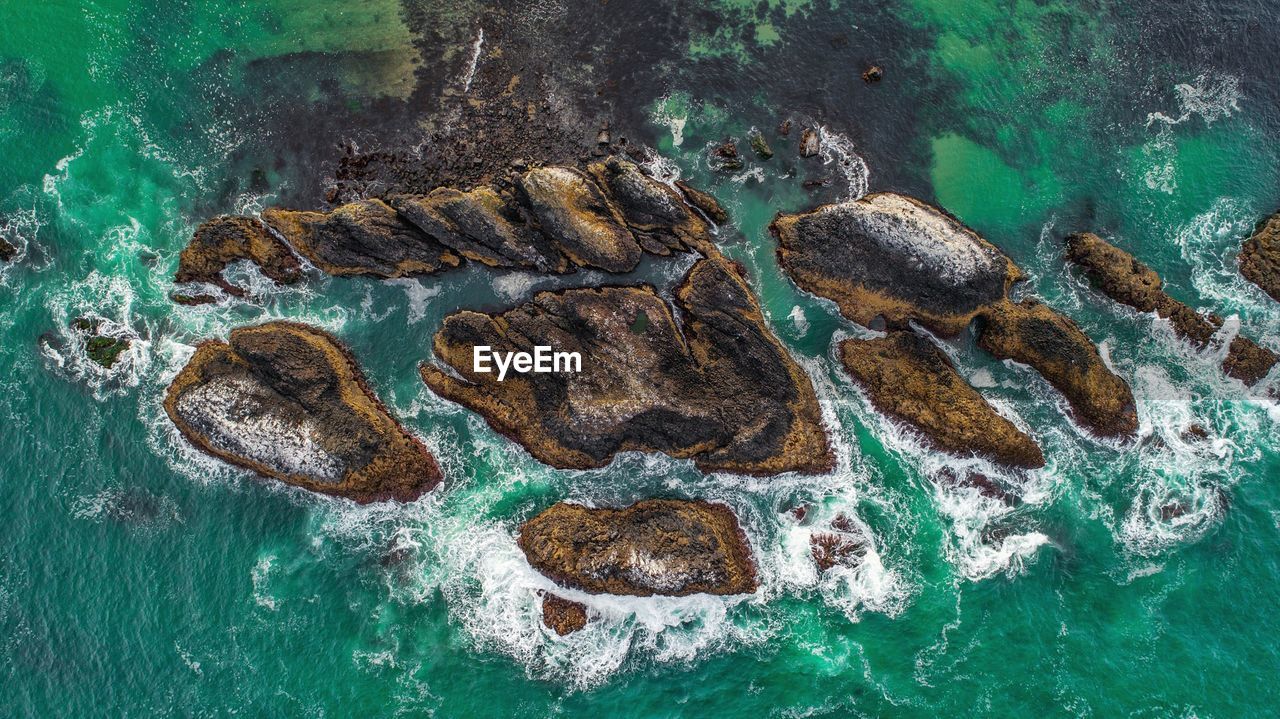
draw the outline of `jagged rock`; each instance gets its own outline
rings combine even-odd
[[[18,249],[4,238],[0,237],[0,262],[9,262],[17,255]]]
[[[950,216],[911,197],[892,193],[875,193],[858,200],[824,206],[807,213],[777,216],[770,228],[779,242],[778,256],[783,267],[802,289],[835,301],[844,315],[867,327],[879,315],[890,328],[907,329],[914,319],[940,335],[955,336],[989,305],[1003,300],[1012,284],[1025,276],[1005,254]]]
[[[330,212],[310,212],[272,208],[262,212],[262,220],[280,234],[290,246],[326,273],[333,275],[372,275],[386,279],[418,274],[427,274],[459,266],[461,258],[403,219],[389,206],[379,199],[368,199],[342,206]]]
[[[589,167],[591,174],[612,199],[623,220],[647,251],[657,254],[694,249],[704,255],[710,255],[716,252],[708,224],[689,205],[699,206],[695,202],[685,203],[680,194],[668,186],[644,173],[640,166],[621,158],[616,157]]]
[[[1259,222],[1251,236],[1243,243],[1239,258],[1241,274],[1248,280],[1257,285],[1273,298],[1280,302],[1280,213],[1276,213]]]
[[[863,81],[868,84],[876,83],[882,80],[884,72],[880,66],[876,65],[871,65],[861,75]]]
[[[467,310],[447,317],[434,342],[435,357],[453,371],[425,363],[421,375],[434,392],[481,414],[496,431],[519,442],[536,458],[554,467],[584,469],[605,466],[620,451],[661,452],[677,458],[692,458],[701,470],[767,475],[790,471],[821,472],[831,469],[833,459],[811,381],[771,333],[757,303],[739,272],[723,259],[704,259],[695,264],[676,291],[676,311],[649,286],[588,288],[538,293],[530,303],[492,316]],[[538,344],[581,355],[581,372],[510,374],[500,383],[496,373],[474,372],[473,347],[487,344],[496,352],[531,351]]]
[[[172,293],[169,298],[176,304],[187,306],[194,306],[217,303],[218,299],[216,296],[202,293],[193,295],[182,293]]]
[[[281,284],[291,284],[301,277],[300,264],[287,245],[277,237],[260,221],[251,217],[219,216],[200,225],[187,247],[180,253],[179,264],[175,279],[176,283],[203,282],[217,285],[232,295],[243,296],[243,289],[230,285],[222,276],[222,271],[231,263],[240,260],[247,260],[257,265],[265,276]]]
[[[862,529],[844,514],[839,514],[832,520],[829,531],[814,532],[810,536],[810,545],[811,553],[820,572],[826,572],[840,565],[854,567],[861,563],[870,547],[870,543]]]
[[[1090,233],[1075,233],[1066,239],[1067,259],[1081,266],[1095,287],[1114,300],[1143,312],[1154,312],[1160,317],[1169,321],[1178,334],[1200,349],[1211,348],[1216,334],[1225,321],[1214,313],[1201,314],[1165,293],[1160,276],[1127,252]],[[1239,334],[1231,342],[1222,366],[1225,373],[1248,384],[1253,384],[1265,377],[1280,357]]]
[[[555,631],[557,635],[564,636],[585,628],[588,620],[586,606],[578,602],[571,601],[550,593],[544,593],[542,599],[542,620],[545,626]]]
[[[1005,301],[986,311],[978,339],[980,345],[999,359],[1009,359],[1031,366],[1065,396],[1076,419],[1097,434],[1106,437],[1128,437],[1134,435],[1138,426],[1135,401],[1128,385],[1107,367],[1093,343],[1074,322],[1033,298],[1017,303]]]
[[[773,152],[764,136],[759,130],[753,129],[749,134],[749,141],[752,149],[760,159],[765,160],[772,158]]]
[[[820,150],[820,139],[818,133],[813,128],[804,128],[801,133],[799,148],[799,155],[806,158],[816,156]]]
[[[555,239],[560,250],[577,265],[597,268],[616,273],[628,272],[636,267],[643,252],[635,237],[631,234],[616,207],[587,174],[574,169],[565,167],[544,167],[531,170],[518,178],[517,185],[543,233]]]
[[[101,320],[85,317],[79,317],[71,322],[71,327],[78,332],[85,336],[84,343],[85,353],[90,360],[106,369],[111,369],[118,360],[121,354],[130,348],[131,344],[129,338],[101,334]]]
[[[710,220],[718,225],[726,224],[729,219],[728,214],[719,203],[714,196],[709,193],[694,188],[683,181],[676,181],[676,185],[689,203],[704,213]]]
[[[595,509],[559,502],[521,525],[518,543],[532,567],[560,585],[588,592],[638,596],[684,596],[697,593],[728,595],[754,592],[757,588],[756,569],[748,543],[732,511],[727,506],[701,501],[649,499],[621,509]]]
[[[789,136],[793,122],[789,119],[786,119],[781,122],[777,128],[777,134],[785,138]]]
[[[465,193],[449,188],[439,188],[424,196],[395,196],[389,199],[390,205],[408,221],[442,244],[456,251],[467,259],[496,267],[530,269],[548,273],[561,273],[571,271],[570,263],[548,238],[525,224],[514,199],[505,197],[489,187],[480,187]]]
[[[930,341],[911,332],[899,331],[882,338],[869,340],[847,340],[840,343],[840,357],[846,370],[864,389],[877,409],[918,429],[937,449],[958,455],[977,454],[1010,466],[1032,468],[1045,466],[1044,456],[1035,441],[1002,416],[960,376],[946,355]]]
[[[957,471],[949,467],[944,467],[931,477],[934,481],[949,487],[974,487],[982,496],[999,501],[1008,506],[1014,506],[1021,500],[1018,496],[1010,492],[999,483],[982,473],[969,470]]]
[[[168,388],[164,406],[170,418],[189,441],[209,454],[274,479],[309,490],[365,502],[386,500],[411,501],[440,483],[442,476],[434,458],[425,446],[390,416],[368,386],[353,357],[332,337],[319,329],[295,323],[276,322],[233,330],[228,342],[205,341]]]

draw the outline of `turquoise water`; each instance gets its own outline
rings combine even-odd
[[[185,308],[167,301],[178,253],[199,221],[219,211],[253,211],[278,201],[301,203],[330,158],[317,149],[335,127],[375,134],[405,107],[415,64],[431,61],[393,0],[352,8],[336,2],[0,2],[0,233],[22,251],[0,274],[1,535],[10,549],[0,560],[0,714],[16,716],[264,715],[613,716],[860,716],[1011,715],[1177,717],[1267,716],[1277,704],[1280,499],[1275,407],[1221,377],[1215,357],[1190,352],[1160,323],[1120,308],[1086,288],[1061,262],[1061,235],[1081,228],[1102,231],[1162,273],[1177,298],[1219,311],[1251,337],[1280,350],[1280,307],[1234,272],[1234,250],[1256,220],[1280,204],[1280,99],[1274,86],[1278,9],[1268,4],[1089,3],[714,3],[687,17],[614,1],[677,26],[676,43],[613,50],[661,54],[664,72],[624,103],[676,173],[717,194],[734,219],[720,234],[726,253],[744,262],[776,332],[814,377],[841,463],[829,477],[707,477],[669,458],[626,456],[599,472],[554,472],[423,386],[415,373],[443,316],[461,307],[508,307],[554,280],[477,270],[389,284],[311,276],[300,287],[278,288],[244,269],[251,297],[227,305]],[[1040,438],[1050,465],[1027,478],[1016,508],[929,481],[932,471],[953,464],[875,414],[831,359],[832,340],[860,332],[779,273],[766,227],[773,214],[870,190],[897,189],[938,202],[1005,249],[1033,276],[1032,289],[1083,325],[1138,396],[1142,440],[1121,448],[1086,437],[1068,420],[1056,395],[1027,369],[992,362],[964,336],[950,348],[963,373]],[[440,490],[414,504],[363,507],[261,482],[193,451],[168,424],[158,399],[199,340],[278,316],[326,327],[352,348],[384,402],[434,449],[447,475]],[[560,641],[539,627],[535,590],[549,585],[524,563],[512,535],[521,520],[561,499],[617,505],[653,495],[716,498],[739,512],[761,566],[762,590],[748,598],[591,599],[603,619]],[[790,142],[770,137],[778,156],[729,176],[707,168],[705,146],[755,126],[769,131],[788,113],[823,124],[827,157],[801,164]],[[858,570],[815,575],[807,535],[784,512],[806,501],[819,526],[843,511],[870,528],[875,552]],[[88,314],[134,343],[110,372],[89,362],[69,321]],[[489,18],[481,8],[410,3],[442,26],[435,38],[470,38]],[[550,36],[569,33],[576,9],[550,3],[512,3],[509,13]],[[669,284],[688,263],[648,261],[636,278]],[[857,76],[870,60],[886,66],[885,82],[865,87]],[[384,567],[392,542],[416,546],[412,560]],[[1211,430],[1206,445],[1181,439],[1192,422]],[[466,44],[438,71],[462,76]],[[804,178],[831,178],[815,195],[800,186]],[[1161,517],[1170,501],[1189,508],[1182,517]]]

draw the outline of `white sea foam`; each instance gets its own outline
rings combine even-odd
[[[820,155],[825,166],[834,166],[835,171],[844,179],[847,187],[847,199],[857,199],[862,197],[868,192],[870,171],[864,159],[857,153],[856,146],[850,138],[825,126],[819,126]]]
[[[1178,125],[1198,115],[1207,125],[1241,110],[1238,104],[1242,98],[1239,78],[1229,74],[1212,72],[1199,74],[1193,81],[1176,85],[1174,89],[1178,104],[1177,117],[1172,117],[1162,112],[1150,112],[1147,117],[1147,127],[1157,122],[1166,125]]]
[[[795,305],[788,316],[800,338],[802,338],[808,334],[810,327],[809,321],[803,309],[800,305]]]

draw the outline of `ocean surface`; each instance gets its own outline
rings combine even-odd
[[[1280,204],[1280,4],[1259,0],[1193,1],[718,0],[714,2],[504,2],[505,32],[551,48],[578,43],[623,80],[615,108],[665,159],[656,169],[713,192],[733,216],[718,239],[746,267],[775,332],[813,376],[840,460],[830,476],[704,476],[686,462],[628,454],[598,472],[553,471],[423,385],[416,372],[443,317],[459,308],[506,308],[562,280],[478,270],[384,283],[319,275],[286,289],[239,268],[250,296],[216,306],[179,307],[168,300],[178,254],[197,224],[213,214],[311,202],[336,156],[330,139],[406,132],[416,71],[461,94],[493,49],[481,34],[492,10],[471,3],[161,0],[0,0],[0,232],[20,253],[0,270],[0,716],[727,716],[731,717],[986,716],[1259,717],[1280,707],[1280,408],[1221,376],[1216,355],[1192,351],[1160,320],[1122,308],[1090,289],[1062,260],[1063,234],[1097,230],[1162,273],[1174,297],[1230,318],[1227,326],[1280,350],[1280,305],[1238,276],[1234,253],[1255,222]],[[832,360],[833,340],[864,333],[780,273],[766,225],[775,214],[885,188],[935,201],[1008,252],[1032,277],[1029,289],[1080,323],[1135,392],[1141,424],[1139,441],[1122,446],[1091,438],[1068,419],[1058,395],[1027,368],[993,361],[966,335],[946,347],[966,377],[1042,442],[1049,466],[1022,479],[978,466],[1022,495],[1014,506],[929,479],[942,467],[981,464],[944,457],[875,412]],[[385,404],[429,444],[445,468],[445,484],[416,503],[359,506],[262,481],[194,451],[169,424],[159,400],[199,341],[276,317],[325,327],[350,346]],[[652,496],[701,497],[729,503],[741,518],[760,565],[761,591],[748,597],[586,598],[601,619],[560,639],[541,627],[536,591],[551,585],[527,565],[513,538],[520,522],[558,500],[619,505]],[[789,520],[786,510],[807,502],[818,525],[844,512],[868,529],[875,547],[861,566],[818,575],[808,553],[809,528]],[[729,174],[708,167],[709,145],[763,129],[778,155]],[[71,321],[86,315],[133,344],[110,371],[88,361]],[[786,117],[823,127],[823,157],[805,162],[773,130]],[[648,260],[634,279],[671,284],[689,260]],[[883,82],[867,86],[858,76],[873,61],[886,69]],[[1183,438],[1192,423],[1208,428],[1207,443]],[[412,547],[409,559],[387,561],[390,547]]]

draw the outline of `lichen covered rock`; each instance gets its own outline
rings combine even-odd
[[[594,509],[574,504],[556,504],[521,525],[518,543],[532,567],[559,584],[591,593],[643,596],[683,596],[699,593],[726,595],[750,593],[757,589],[756,569],[749,545],[732,511],[724,505],[698,501],[651,499],[620,509]]]
[[[723,260],[704,259],[695,264],[676,292],[675,310],[649,286],[586,288],[540,293],[528,304],[494,315],[464,310],[447,318],[434,340],[435,357],[450,370],[427,364],[422,367],[423,379],[434,392],[481,414],[496,430],[522,444],[536,459],[559,468],[587,469],[604,466],[620,451],[662,452],[676,458],[692,458],[700,469],[764,475],[790,471],[823,472],[834,464],[811,381],[772,334],[753,295],[735,268]],[[532,351],[538,345],[581,354],[581,372],[513,373],[500,382],[496,373],[475,372],[472,348],[482,345],[496,352]]]
[[[880,339],[842,341],[839,347],[840,358],[845,369],[867,393],[871,402],[878,410],[917,429],[939,450],[958,455],[976,454],[1009,466],[1035,468],[1045,466],[1044,456],[1035,441],[1002,416],[972,387],[961,377],[945,354],[930,341],[911,332],[899,331]]]
[[[228,342],[205,341],[169,387],[164,404],[170,418],[188,441],[209,454],[274,479],[309,490],[364,502],[387,500],[411,501],[438,484],[442,477],[434,458],[425,446],[390,416],[369,387],[351,355],[331,336],[317,328],[286,322],[276,322],[233,330]]]

